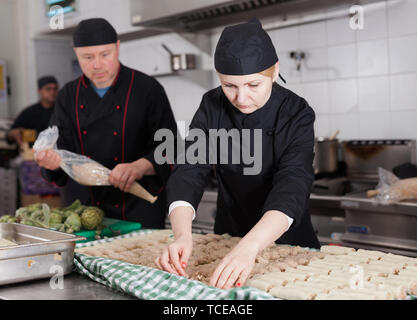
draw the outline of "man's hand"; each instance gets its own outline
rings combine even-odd
[[[7,139],[10,141],[16,142],[19,146],[22,144],[23,140],[22,135],[23,137],[23,128],[15,128],[8,131],[7,135]]]
[[[152,164],[146,159],[142,158],[134,162],[128,163],[118,164],[111,172],[109,178],[110,184],[119,189],[125,192],[128,192],[135,180],[140,180],[145,175],[150,175],[155,174]]]
[[[42,150],[44,151],[39,151],[35,157],[35,160],[40,167],[51,170],[57,170],[60,166],[61,162],[61,158],[58,153],[53,150]]]

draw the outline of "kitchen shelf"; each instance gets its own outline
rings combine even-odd
[[[166,73],[153,74],[149,75],[156,78],[161,78],[181,76],[193,82],[198,83],[202,87],[208,89],[213,89],[213,84],[214,70],[192,69],[189,70],[184,70],[168,72]]]

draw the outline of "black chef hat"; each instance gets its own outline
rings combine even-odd
[[[108,44],[117,42],[117,34],[115,30],[111,24],[106,20],[102,18],[90,18],[92,19],[83,20],[79,23],[73,35],[73,43],[74,47],[80,47],[100,45]]]
[[[55,77],[53,76],[45,76],[38,79],[38,89],[40,89],[44,86],[48,84],[53,83],[58,85],[58,83]]]
[[[217,44],[215,54],[215,69],[220,73],[228,75],[244,75],[262,72],[272,66],[279,60],[275,49],[270,37],[263,28],[259,20],[255,16],[249,22],[227,27],[224,29]],[[284,82],[286,81],[280,76]]]

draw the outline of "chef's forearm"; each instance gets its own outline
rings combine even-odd
[[[194,213],[191,207],[180,206],[173,209],[169,217],[171,224],[175,240],[181,237],[192,237],[192,220]]]
[[[283,213],[279,211],[275,210],[271,210],[266,212],[260,220],[241,240],[241,244],[247,244],[255,247],[258,252],[262,251],[264,249],[269,245],[279,238],[288,230],[289,224],[287,216]]]

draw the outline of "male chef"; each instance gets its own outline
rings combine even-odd
[[[78,78],[66,84],[59,92],[54,112],[50,124],[58,126],[59,132],[58,149],[63,149],[87,156],[112,170],[109,179],[111,186],[95,187],[81,187],[85,196],[84,203],[102,208],[108,217],[140,222],[144,228],[164,228],[166,208],[165,184],[172,168],[167,164],[160,165],[155,162],[154,153],[157,144],[154,140],[154,133],[162,127],[176,132],[176,124],[165,90],[157,80],[141,72],[122,65],[119,60],[120,41],[114,28],[109,22],[101,18],[94,18],[81,21],[73,34],[73,47],[83,74]],[[70,179],[59,167],[61,159],[52,149],[37,154],[36,161],[42,168],[42,174],[47,180],[62,186]],[[137,181],[150,192],[158,196],[158,200],[151,204],[127,192],[134,181]]]

